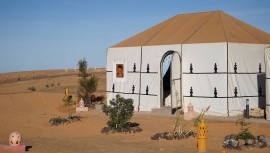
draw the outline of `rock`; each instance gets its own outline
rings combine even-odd
[[[253,145],[254,144],[254,140],[252,139],[247,139],[245,141],[247,146],[248,145]]]
[[[227,149],[240,149],[239,141],[235,138],[237,138],[237,136],[232,134],[230,135],[225,136],[223,144],[223,147]]]
[[[268,138],[263,135],[259,135],[261,136],[257,136],[258,143],[258,147],[262,148],[266,147],[270,147],[270,143],[269,138]]]
[[[234,148],[237,149],[241,146],[239,146],[239,141],[235,139],[230,139],[230,140],[229,144]]]
[[[253,148],[254,146],[254,140],[252,139],[246,139],[245,141],[248,148]]]
[[[265,138],[265,142],[267,147],[270,147],[270,139],[269,138]]]

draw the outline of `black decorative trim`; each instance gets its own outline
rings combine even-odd
[[[190,91],[190,97],[193,97],[193,88],[191,86]]]
[[[215,73],[213,72],[209,72],[195,73],[183,72],[183,74],[227,74],[227,72],[219,72]],[[263,73],[254,72],[246,73],[242,73],[244,72],[238,73],[240,72],[236,73],[232,72],[228,72],[228,74],[235,74],[233,75],[242,74],[265,74]]]
[[[150,66],[148,62],[147,67],[147,73],[151,72],[148,70],[150,70]]]
[[[146,95],[150,94],[148,93],[149,91],[149,86],[147,84],[146,91]]]
[[[190,73],[193,73],[193,66],[191,62],[190,67]]]
[[[112,87],[112,92],[115,92],[115,84],[113,84]]]
[[[157,74],[159,72],[140,72],[143,73],[148,73]]]
[[[128,71],[128,73],[141,73],[138,71],[134,72],[132,71]]]
[[[265,105],[270,107],[270,104],[267,104]]]
[[[144,94],[134,93],[130,93],[120,92],[106,91],[107,92],[113,93],[126,94],[131,94],[135,95],[133,94],[138,95],[143,95],[154,96],[158,96],[155,94]]]
[[[234,73],[237,73],[237,65],[235,61],[234,69]]]
[[[227,72],[216,72],[218,73],[211,72],[207,72],[199,73],[195,73],[183,72],[183,74],[227,74]]]
[[[132,88],[132,94],[136,93],[134,92],[135,90],[135,85],[133,85]]]
[[[266,79],[270,79],[270,78],[264,78]]]
[[[237,97],[238,91],[237,87],[235,87],[234,90],[234,97]]]
[[[197,98],[228,98],[226,97],[215,97],[201,96],[182,96],[185,97],[190,97],[194,98],[192,97]]]
[[[233,97],[235,96],[229,97],[216,97],[202,96],[182,96],[184,97],[188,97],[201,98],[238,98],[251,97],[265,97],[265,95],[261,95],[263,96],[241,96]]]
[[[235,75],[240,74],[266,74],[263,72],[264,73],[254,72],[246,73],[242,72],[238,73],[240,72],[235,73],[231,72],[228,72],[228,74],[237,74]]]
[[[178,79],[172,79],[173,81],[177,80],[181,80],[181,78],[176,78]]]
[[[134,63],[133,68],[133,72],[136,72],[136,63]]]
[[[214,97],[217,98],[217,90],[215,86],[214,91]]]
[[[128,71],[128,73],[148,73],[146,72],[142,72],[138,71],[134,72],[132,71]],[[149,73],[152,74],[158,74],[158,72],[149,72],[148,75]]]
[[[214,73],[217,73],[217,64],[215,62],[214,67]]]
[[[158,95],[152,94],[140,94],[143,95],[152,96],[156,96]]]
[[[106,71],[107,73],[110,72],[114,72],[112,71]]]

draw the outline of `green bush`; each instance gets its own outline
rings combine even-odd
[[[117,94],[116,96],[116,100],[114,97],[111,101],[110,99],[110,106],[104,105],[103,104],[102,110],[108,117],[109,115],[109,120],[107,123],[108,126],[112,128],[128,128],[129,126],[128,122],[131,118],[132,117],[134,112],[133,99],[126,99]]]

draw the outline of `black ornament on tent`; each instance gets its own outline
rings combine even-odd
[[[261,63],[259,63],[259,73],[261,73]]]
[[[217,98],[217,90],[215,86],[214,91],[214,97]]]
[[[148,95],[149,89],[149,88],[147,84],[146,91],[146,95]]]
[[[237,87],[235,87],[234,92],[234,97],[237,97],[238,91]]]
[[[260,85],[259,90],[259,95],[261,98],[262,94],[262,89]]]
[[[193,88],[191,86],[190,91],[190,97],[193,97]]]
[[[217,64],[215,62],[214,67],[214,73],[217,73]]]
[[[193,66],[191,62],[190,67],[190,73],[193,73]]]
[[[234,68],[234,72],[237,73],[237,64],[235,62]]]
[[[132,94],[134,94],[135,88],[134,84],[132,87]]]
[[[136,64],[134,62],[133,68],[133,72],[136,72]]]
[[[113,84],[112,86],[112,90],[114,93],[115,89],[115,84]]]
[[[150,68],[148,67],[150,67],[148,62],[147,67],[147,73],[149,73]]]

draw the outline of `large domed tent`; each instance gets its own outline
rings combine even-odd
[[[149,111],[164,107],[170,107],[173,109],[177,107],[182,107],[187,111],[187,105],[192,102],[195,111],[199,112],[204,108],[210,105],[208,114],[225,116],[230,115],[236,115],[243,112],[248,98],[250,108],[264,108],[266,103],[265,96],[265,52],[267,47],[270,46],[270,35],[252,26],[221,11],[206,12],[177,15],[113,46],[108,48],[107,53],[107,96],[108,102],[118,94],[126,98],[133,98],[136,111]]]

